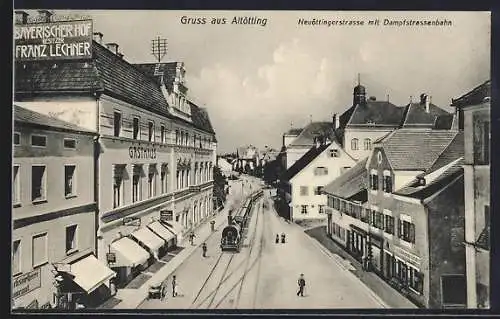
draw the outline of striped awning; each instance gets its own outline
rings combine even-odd
[[[104,263],[92,255],[90,255],[70,265],[70,273],[74,276],[73,280],[76,284],[82,288],[88,293],[90,293],[96,289],[108,280],[116,276],[116,273],[105,265]]]
[[[148,252],[141,247],[135,242],[131,239],[127,237],[124,237],[110,244],[110,251],[116,253],[116,262],[111,266],[116,267],[134,267],[140,265],[144,263],[148,260],[150,256]]]
[[[157,235],[164,239],[167,242],[172,239],[175,238],[176,235],[166,227],[162,225],[159,221],[156,221],[146,226]]]

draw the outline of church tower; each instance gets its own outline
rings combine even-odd
[[[353,96],[353,105],[362,104],[364,104],[366,101],[366,92],[365,87],[360,84],[360,75],[358,72],[358,85],[354,87]]]

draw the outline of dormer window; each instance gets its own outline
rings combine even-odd
[[[340,155],[340,153],[338,149],[331,149],[330,152],[330,157],[339,157]]]

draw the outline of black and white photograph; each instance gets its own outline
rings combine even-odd
[[[60,311],[65,313],[122,311],[144,313],[155,310],[217,313],[232,310],[314,310],[399,309],[420,310],[490,309],[490,187],[491,11],[314,11],[162,10],[65,10],[13,8],[12,186],[10,304],[12,313]]]

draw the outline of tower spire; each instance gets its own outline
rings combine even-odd
[[[358,81],[358,85],[360,85],[360,73],[358,73],[357,77]]]

